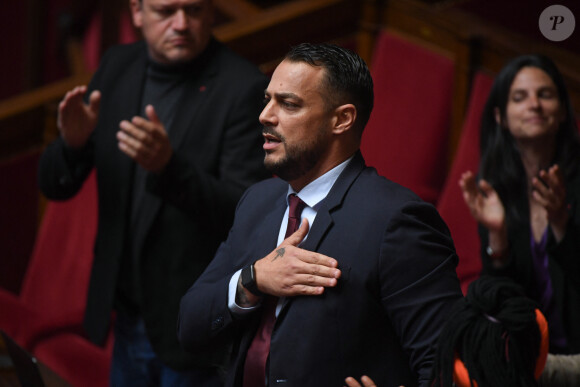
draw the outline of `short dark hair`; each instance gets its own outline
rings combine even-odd
[[[374,100],[373,81],[368,67],[362,58],[352,51],[334,44],[323,43],[319,44],[303,43],[293,47],[286,55],[284,59],[294,62],[304,62],[310,65],[323,67],[326,71],[325,83],[328,90],[329,105],[334,108],[346,103],[351,103],[356,107],[357,117],[354,126],[361,136],[373,108]]]

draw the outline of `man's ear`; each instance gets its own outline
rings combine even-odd
[[[143,4],[141,3],[145,0],[130,0],[130,8],[133,24],[136,28],[141,28],[142,26],[142,10]]]
[[[347,104],[339,106],[335,110],[335,120],[333,128],[333,134],[341,134],[349,130],[353,127],[356,120],[357,114],[356,107],[352,104]]]

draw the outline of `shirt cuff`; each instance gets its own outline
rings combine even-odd
[[[241,269],[234,273],[229,283],[228,302],[228,307],[232,314],[238,316],[242,316],[248,314],[253,311],[259,308],[259,307],[262,304],[260,303],[252,307],[242,307],[236,304],[235,299],[236,301],[237,286],[239,279],[242,270]]]

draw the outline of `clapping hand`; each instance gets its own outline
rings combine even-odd
[[[89,103],[85,104],[83,99],[88,87],[84,86],[78,86],[68,92],[59,104],[58,109],[57,126],[66,145],[72,148],[81,148],[87,143],[88,139],[95,128],[98,118],[101,95],[98,90],[94,90],[89,97]]]
[[[568,216],[566,197],[566,190],[564,182],[564,177],[558,165],[554,165],[547,170],[549,171],[541,170],[537,176],[532,179],[532,185],[533,189],[532,194],[533,199],[545,208],[547,212],[548,220],[556,238],[558,241],[563,238],[569,215]]]
[[[361,378],[362,385],[355,379],[352,377],[348,377],[344,380],[346,381],[348,387],[378,387],[371,378],[365,375],[364,374]],[[405,387],[403,386],[398,386],[401,387]]]
[[[351,377],[346,377],[345,381],[348,387],[377,387],[373,380],[369,377],[365,375],[364,374],[361,378],[362,386],[355,378]]]
[[[463,193],[463,198],[475,220],[491,231],[499,231],[505,228],[505,210],[497,192],[493,188],[486,180],[482,179],[477,183],[473,174],[469,171],[462,173],[459,183],[461,189]]]
[[[119,149],[129,156],[139,164],[146,170],[153,172],[161,172],[169,162],[173,152],[166,130],[156,113],[153,105],[147,105],[145,111],[147,119],[135,115],[131,121],[123,120],[120,124],[120,130],[117,135]]]

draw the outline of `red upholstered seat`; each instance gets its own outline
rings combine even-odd
[[[110,380],[110,368],[113,346],[113,334],[111,330],[105,348],[101,348],[96,346],[84,338],[74,333],[63,333],[45,338],[36,345],[33,352],[36,357],[73,386],[92,387],[104,387],[109,386]]]
[[[438,210],[450,229],[459,258],[459,264],[457,270],[463,292],[466,293],[468,284],[479,276],[481,269],[480,245],[476,222],[471,215],[468,208],[463,199],[461,190],[458,184],[461,174],[469,170],[476,174],[478,173],[480,155],[479,140],[481,114],[493,82],[492,78],[482,73],[477,73],[474,78],[469,104],[456,154],[437,205]]]
[[[74,384],[86,386],[94,385],[88,376],[95,372],[102,374],[108,381],[109,365],[112,346],[112,336],[108,341],[106,350],[90,343],[84,338],[82,324],[86,304],[88,284],[93,260],[93,248],[97,224],[97,200],[95,172],[93,171],[78,194],[72,199],[62,202],[49,202],[36,240],[32,256],[22,284],[20,295],[0,290],[0,327],[10,335],[22,346],[33,353],[42,361],[58,372],[67,380],[81,382]],[[68,362],[73,359],[75,364],[84,363],[84,367],[74,367]],[[70,370],[70,373],[60,373],[61,370]]]
[[[100,13],[95,13],[91,19],[83,38],[83,56],[88,70],[92,72],[98,68],[100,58],[103,53],[100,52],[102,25],[102,18]],[[138,38],[138,36],[132,25],[131,16],[129,12],[121,12],[119,23],[119,32],[118,43],[123,44],[135,42]]]
[[[445,179],[447,168],[448,138],[450,125],[454,68],[454,63],[450,58],[384,30],[378,37],[371,66],[371,71],[374,81],[375,105],[362,139],[361,149],[367,164],[376,168],[380,174],[398,183],[411,189],[428,202],[435,203]]]

